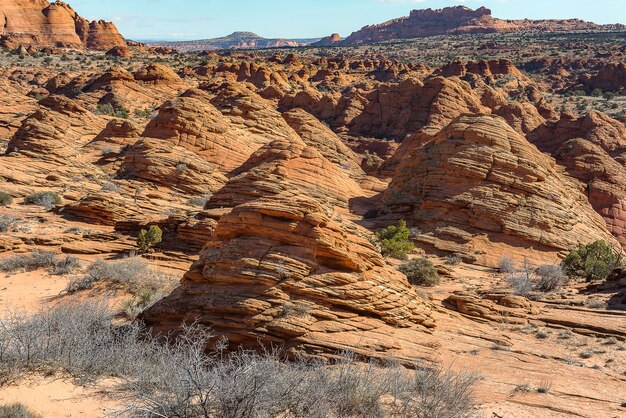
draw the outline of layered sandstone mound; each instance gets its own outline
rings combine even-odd
[[[102,50],[108,50],[114,47],[127,45],[124,39],[119,33],[115,25],[109,22],[99,21],[90,22],[81,17],[68,5],[59,1],[50,4],[47,0],[0,0],[0,35],[1,43],[10,48],[14,48],[20,45],[31,45],[39,47],[61,47],[86,48]]]
[[[223,188],[213,195],[207,204],[207,208],[231,208],[262,197],[277,196],[289,190],[296,190],[329,205],[346,208],[351,198],[361,196],[365,193],[354,180],[349,177],[341,168],[330,162],[314,147],[306,144],[300,139],[295,140],[279,139],[264,146],[252,155],[249,160],[232,174],[236,174]]]
[[[129,58],[133,56],[132,52],[128,46],[117,46],[108,50],[105,55],[108,56]]]
[[[131,145],[141,136],[141,130],[135,122],[126,119],[114,118],[109,121],[105,127],[96,137],[92,142],[100,142],[119,145]]]
[[[219,170],[204,158],[199,155],[180,146],[176,146],[172,142],[151,138],[142,138],[127,150],[124,155],[124,160],[120,169],[120,176],[150,182],[167,187],[173,190],[201,195],[215,192],[225,184],[228,179]]]
[[[585,192],[592,206],[605,220],[609,229],[620,241],[626,249],[626,164],[618,162],[599,146],[585,139],[578,138],[567,141],[558,149],[554,155],[558,162],[567,169],[568,174],[583,182],[586,186]]]
[[[157,63],[152,63],[134,73],[135,80],[156,85],[170,85],[183,83],[178,75],[170,68],[164,65]]]
[[[289,139],[294,139],[299,137],[282,117],[273,104],[240,83],[232,82],[226,82],[216,86],[209,86],[203,87],[212,94],[211,103],[230,120],[233,125],[258,137],[265,142],[280,138]]]
[[[436,10],[428,9],[411,11],[409,16],[396,19],[377,25],[367,26],[349,36],[342,44],[350,45],[379,42],[397,39],[406,39],[429,36],[480,33],[503,33],[527,31],[534,31],[551,32],[598,29],[602,26],[576,19],[562,20],[505,20],[493,18],[490,10],[483,7],[475,10],[462,6],[457,6]]]
[[[503,251],[543,259],[555,257],[557,252],[565,252],[579,245],[600,239],[615,243],[604,221],[590,206],[587,199],[572,182],[559,174],[552,159],[541,153],[497,116],[482,115],[466,116],[458,118],[438,134],[435,140],[416,150],[402,161],[383,199],[384,210],[405,218],[424,232],[417,240],[441,250],[461,253],[481,263],[494,264]]]
[[[437,130],[442,128],[453,119],[463,113],[471,113],[488,112],[489,110],[482,105],[478,97],[467,82],[454,78],[434,77],[422,83],[417,80],[410,79],[398,84],[388,86],[382,85],[367,96],[367,102],[361,112],[353,118],[344,120],[348,127],[350,134],[355,135],[386,136],[392,138],[403,139],[408,135],[427,127]]]
[[[169,101],[160,106],[158,114],[147,126],[142,136],[146,138],[152,138],[165,141],[198,154],[207,162],[215,166],[224,173],[230,172],[242,164],[258,149],[270,140],[240,129],[235,125],[208,101],[208,97],[203,91],[195,90],[186,92],[183,96]],[[245,125],[246,121],[242,116],[241,125]]]
[[[300,108],[283,113],[282,115],[286,122],[291,126],[307,145],[314,147],[318,151],[329,161],[333,163],[347,173],[352,178],[358,180],[363,178],[366,175],[360,167],[361,158],[356,155],[351,149],[347,147],[337,135],[312,115]]]
[[[583,138],[599,146],[607,152],[614,155],[623,151],[626,147],[626,126],[622,123],[601,112],[593,111],[579,117],[569,114],[563,114],[559,120],[555,121],[549,121],[540,126],[528,135],[528,139],[540,149],[544,152],[554,153],[565,142],[571,139],[578,138]]]
[[[80,148],[96,136],[104,128],[105,121],[82,107],[72,100],[63,96],[50,95],[39,102],[41,107],[24,120],[21,127],[10,140],[7,149],[12,152],[42,161],[51,162],[64,165],[82,164],[83,158],[79,156]]]
[[[595,75],[587,79],[583,79],[583,83],[587,91],[590,92],[595,89],[599,89],[605,92],[610,91],[614,92],[623,91],[626,89],[626,63],[611,63],[606,65]]]
[[[416,89],[406,88],[410,85],[408,81],[398,85],[397,90],[394,94],[386,94],[379,99],[379,107],[383,114],[383,119],[392,126],[401,127],[397,134],[403,141],[393,157],[383,165],[382,171],[387,174],[392,174],[403,159],[413,151],[432,139],[435,135],[455,118],[466,113],[490,113],[490,109],[484,105],[468,83],[457,78],[435,77],[427,80],[424,84]],[[400,103],[399,109],[394,103]],[[376,107],[372,106],[372,112]]]
[[[436,76],[451,77],[455,76],[460,77],[464,77],[468,75],[474,75],[482,77],[488,77],[506,75],[512,75],[524,79],[528,79],[515,66],[512,61],[505,59],[501,59],[497,60],[483,60],[475,62],[470,61],[468,62],[456,61],[448,64],[432,73]]]
[[[626,126],[600,112],[592,112],[579,118],[566,114],[557,121],[551,121],[542,125],[529,134],[528,139],[538,146],[540,150],[551,153],[556,159],[558,163],[566,168],[568,174],[584,183],[589,201],[595,210],[604,217],[610,231],[626,246]]]
[[[65,75],[57,79],[50,80],[46,86],[52,92],[63,94],[74,97],[86,106],[95,108],[99,105],[110,104],[116,109],[125,109],[131,112],[138,110],[144,111],[156,108],[161,103],[176,96],[187,87],[170,68],[159,66],[154,72],[147,67],[136,74],[139,80],[127,70],[118,65],[114,65],[105,71],[89,77],[88,74],[81,74],[68,81]]]
[[[0,89],[4,93],[0,95],[0,138],[10,138],[18,130],[25,115],[33,112],[37,108],[36,100],[26,95],[27,91],[18,84],[3,77],[0,80]]]
[[[178,330],[182,324],[194,322],[209,327],[219,336],[226,336],[233,347],[282,346],[288,353],[306,352],[312,355],[332,355],[347,348],[360,354],[375,355],[394,349],[394,343],[380,337],[394,327],[410,327],[423,330],[433,326],[428,303],[419,297],[401,274],[386,265],[383,259],[360,233],[357,226],[344,220],[313,199],[299,196],[261,199],[239,206],[219,220],[213,239],[203,249],[200,259],[185,276],[177,289],[143,314],[143,320],[156,331],[165,333]]]

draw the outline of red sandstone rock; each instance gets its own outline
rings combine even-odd
[[[113,23],[101,21],[90,22],[77,15],[75,11],[68,5],[59,1],[50,4],[47,0],[0,0],[0,32],[1,42],[10,49],[18,45],[32,45],[40,47],[60,47],[86,48],[102,50],[108,50],[114,47],[127,45]]]

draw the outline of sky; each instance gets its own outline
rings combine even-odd
[[[579,18],[600,23],[626,23],[626,0],[306,0],[66,0],[81,15],[90,19],[103,19],[114,22],[126,38],[136,40],[188,40],[221,37],[236,31],[251,31],[267,38],[316,38],[336,33],[346,36],[364,26],[408,15],[411,9],[428,8],[439,8],[456,5],[463,5],[473,8],[484,6],[492,9],[494,17],[506,19]]]

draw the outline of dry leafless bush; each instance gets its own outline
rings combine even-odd
[[[150,289],[156,292],[165,289],[174,282],[173,278],[169,276],[152,269],[146,261],[139,257],[134,257],[121,260],[113,261],[97,260],[88,267],[85,274],[70,281],[66,289],[66,293],[74,293],[91,288],[96,283],[104,282],[117,285],[135,295],[143,289]]]
[[[537,276],[537,281],[535,285],[535,290],[542,292],[549,292],[557,290],[568,281],[568,278],[560,265],[553,265],[548,264],[539,266],[535,271],[535,275]]]
[[[24,405],[20,403],[15,403],[11,404],[5,405],[0,405],[0,418],[39,418],[40,415],[33,413],[29,408]]]
[[[224,350],[228,343],[218,341],[218,349],[207,354],[206,347],[213,337],[206,329],[195,326],[185,327],[176,339],[159,342],[137,324],[113,325],[111,313],[104,304],[66,303],[32,317],[10,316],[0,322],[0,378],[0,386],[29,372],[65,372],[83,381],[90,381],[102,377],[119,377],[124,382],[117,390],[126,406],[118,415],[137,417],[173,416],[180,417],[227,417],[238,418],[287,416],[310,417],[381,417],[385,416],[431,418],[439,417],[464,418],[472,416],[472,388],[476,377],[435,369],[418,369],[412,373],[396,364],[359,363],[354,356],[344,355],[341,361],[331,365],[307,360],[286,361],[277,351],[263,352],[239,351],[227,354]]]
[[[70,274],[80,267],[80,262],[76,257],[70,256],[62,258],[53,253],[44,251],[33,251],[28,254],[19,254],[0,260],[0,271],[8,272],[27,271],[32,271],[44,268],[49,270],[50,274],[57,275],[61,275]]]
[[[499,270],[504,273],[514,273],[515,271],[515,263],[512,257],[508,256],[505,256],[500,259],[499,264]]]
[[[21,219],[21,218],[6,214],[2,214],[1,216],[0,214],[0,232],[3,233],[7,232],[13,228]]]

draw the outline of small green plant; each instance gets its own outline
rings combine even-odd
[[[25,204],[30,205],[44,206],[46,209],[50,209],[57,205],[61,204],[61,198],[57,193],[50,191],[44,192],[37,192],[29,195],[24,199]]]
[[[608,275],[617,265],[619,260],[619,256],[609,244],[603,241],[597,241],[590,244],[580,247],[569,254],[561,263],[564,272],[570,277],[584,277],[590,280],[604,280]]]
[[[96,114],[116,117],[126,119],[128,119],[130,115],[126,109],[122,107],[116,109],[111,103],[101,104],[97,105]]]
[[[139,234],[137,238],[137,246],[141,252],[147,252],[156,245],[162,242],[162,230],[157,225],[151,225],[148,230],[142,229]]]
[[[148,108],[144,109],[135,109],[134,114],[136,117],[146,119],[150,119],[152,114],[152,110]]]
[[[434,286],[440,283],[440,279],[438,273],[432,262],[424,258],[412,260],[400,266],[399,271],[406,275],[411,284],[419,286]]]
[[[409,239],[410,231],[406,224],[406,220],[400,220],[397,226],[391,226],[380,231],[375,235],[380,246],[380,252],[385,257],[390,257],[398,259],[406,259],[406,255],[416,247]]]
[[[9,194],[5,192],[1,192],[0,190],[0,206],[8,206],[12,204],[13,200],[12,196]]]

